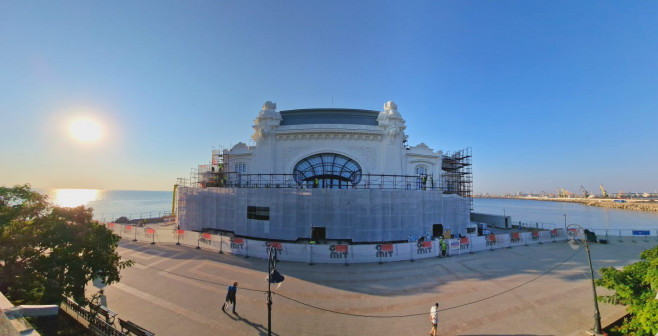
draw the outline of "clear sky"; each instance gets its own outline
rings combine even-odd
[[[319,107],[338,107],[381,110],[387,100],[395,101],[407,123],[410,144],[427,143],[431,148],[452,151],[472,146],[475,193],[551,192],[560,187],[576,192],[580,185],[597,192],[600,183],[610,191],[654,192],[658,190],[658,5],[656,1],[41,1],[0,1],[0,185],[29,183],[38,188],[76,188],[170,190],[178,177],[188,176],[190,168],[209,161],[212,146],[250,142],[253,122],[265,100],[275,101],[279,110]],[[70,136],[70,123],[83,115],[99,123],[103,134],[97,141],[83,141]],[[83,125],[79,137],[94,127]]]

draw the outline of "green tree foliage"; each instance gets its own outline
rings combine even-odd
[[[45,196],[31,190],[30,185],[0,188],[0,290],[17,304],[58,304],[64,296],[70,296],[80,303],[85,301],[85,285],[96,276],[100,276],[107,285],[120,280],[120,270],[133,264],[131,261],[122,260],[116,251],[120,238],[92,219],[93,210],[82,207],[66,208],[52,206]]]
[[[597,285],[614,290],[613,295],[599,297],[600,301],[618,304],[627,305],[630,315],[617,330],[625,335],[654,335],[658,333],[658,298],[656,293],[658,289],[658,246],[644,251],[640,255],[641,260],[633,264],[626,266],[621,270],[610,267],[601,268],[600,272],[602,279],[597,280]]]

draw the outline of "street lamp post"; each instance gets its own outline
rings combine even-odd
[[[593,266],[592,266],[590,250],[584,230],[580,225],[576,224],[569,224],[567,230],[567,234],[571,235],[571,239],[568,244],[574,248],[578,248],[575,242],[575,238],[577,238],[583,242],[584,242],[587,254],[591,280],[593,295],[594,306],[595,310],[594,319],[594,326],[591,332],[594,335],[603,335],[601,325],[600,313],[597,298],[596,288],[595,284]],[[577,233],[571,229],[572,226],[578,229]],[[566,213],[565,216],[566,219]]]
[[[567,229],[567,218],[566,214],[567,213],[563,214],[564,218],[564,220],[565,232]]]
[[[268,294],[267,298],[268,316],[268,336],[271,336],[271,310],[272,306],[271,287],[271,283],[280,283],[284,281],[284,277],[276,270],[277,254],[276,248],[273,246],[268,246],[268,276],[266,279],[268,282]]]

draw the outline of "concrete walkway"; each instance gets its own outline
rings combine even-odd
[[[278,269],[286,278],[273,297],[272,335],[428,335],[430,329],[429,310],[435,301],[440,303],[439,335],[585,335],[585,330],[593,326],[593,300],[586,254],[583,247],[575,251],[563,242],[503,249],[445,258],[383,264],[327,265],[286,262],[279,262]],[[118,248],[123,258],[135,260],[136,265],[122,272],[122,281],[106,288],[107,305],[123,319],[131,321],[159,335],[267,335],[266,277],[267,261],[215,253],[171,244],[135,243],[123,240]],[[605,266],[621,266],[637,261],[640,251],[656,246],[655,242],[619,243],[591,246],[595,269]],[[228,284],[238,280],[237,315],[220,311]],[[624,307],[600,304],[603,325],[624,315]],[[601,287],[598,295],[606,293]],[[96,289],[90,286],[89,294]]]

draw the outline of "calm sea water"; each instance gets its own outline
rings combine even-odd
[[[548,227],[564,227],[565,215],[567,224],[576,223],[587,228],[600,230],[611,229],[641,229],[658,230],[658,213],[622,210],[592,207],[571,203],[525,200],[509,199],[474,199],[474,212],[510,216],[513,222],[543,223]],[[172,191],[135,191],[80,189],[52,189],[44,191],[53,203],[62,206],[74,206],[83,205],[94,208],[94,215],[95,219],[110,221],[122,216],[134,219],[160,216],[171,213],[172,197]]]
[[[566,224],[574,223],[593,230],[629,229],[658,230],[658,212],[646,212],[612,209],[588,206],[573,203],[529,200],[507,199],[474,199],[474,212],[510,216],[513,223],[518,221],[534,223],[538,222],[551,224],[558,228],[564,227],[566,214]]]
[[[99,220],[110,221],[122,216],[125,216],[131,219],[140,218],[146,218],[160,216],[170,213],[172,204],[172,191],[134,191],[112,190],[84,189],[52,189],[40,192],[47,194],[51,202],[60,206],[72,207],[82,205],[94,208],[94,218]]]

